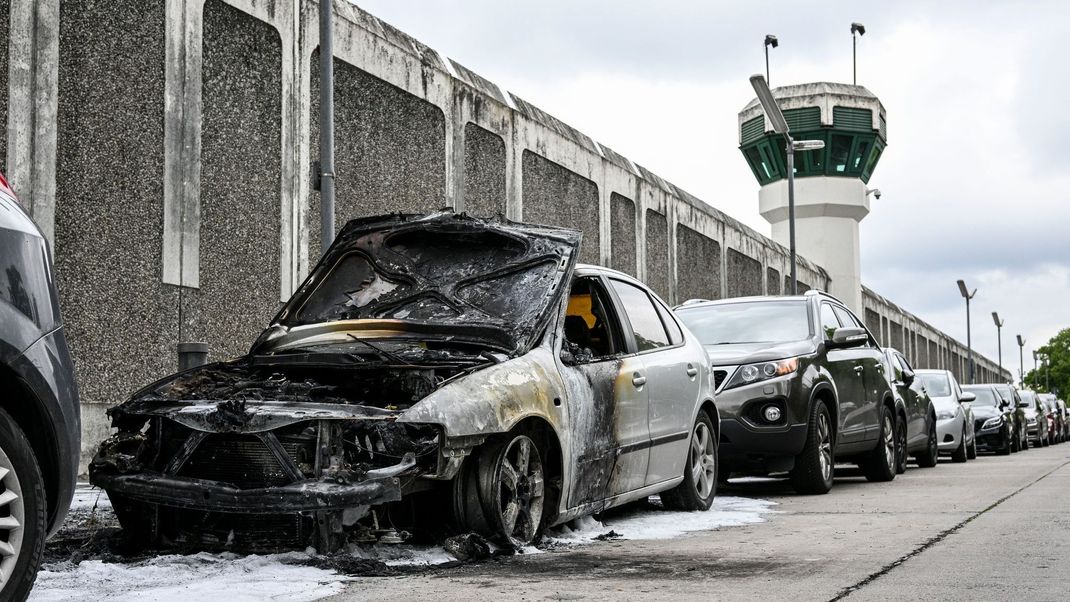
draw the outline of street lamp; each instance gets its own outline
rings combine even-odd
[[[1018,344],[1020,348],[1020,384],[1024,389],[1024,350],[1025,340],[1021,334],[1016,335]]]
[[[854,85],[857,85],[857,40],[856,33],[860,36],[865,35],[865,27],[860,23],[855,22],[851,24],[852,45],[853,73],[853,81]]]
[[[764,41],[764,45],[766,69],[766,81],[770,80],[769,59],[769,47],[776,48],[778,47],[778,40],[776,36],[771,34],[766,34]]]
[[[993,311],[992,316],[994,322],[997,328],[998,352],[998,357],[999,373],[1002,377],[1002,358],[1001,335],[1001,328],[1005,321],[1000,319],[997,312]]]
[[[975,370],[972,349],[972,343],[970,319],[970,300],[975,296],[977,289],[969,292],[963,280],[959,279],[957,283],[961,294],[966,301],[967,323],[967,335],[969,370],[969,383],[974,385],[974,374]]]
[[[824,141],[818,140],[811,140],[793,141],[788,124],[765,79],[759,73],[750,77],[750,81],[766,115],[770,121],[775,132],[785,137],[786,162],[788,187],[789,233],[791,295],[798,295],[796,249],[794,185],[794,155],[796,151],[818,150],[824,148]]]

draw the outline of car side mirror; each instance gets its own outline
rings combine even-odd
[[[998,406],[1002,409],[1006,409],[1010,406],[1010,402],[1004,399],[1003,398],[1000,402],[1000,406]]]
[[[972,402],[976,400],[976,395],[971,392],[963,392],[959,400],[961,402],[966,402],[964,403]]]
[[[911,370],[905,369],[901,372],[903,383],[908,387],[912,385],[915,380],[915,373]]]
[[[830,341],[826,345],[831,348],[846,348],[857,347],[863,345],[867,342],[869,337],[867,332],[864,328],[854,327],[842,327],[836,329]]]

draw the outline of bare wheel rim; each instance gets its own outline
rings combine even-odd
[[[825,481],[830,480],[831,476],[833,464],[831,442],[831,431],[827,415],[821,412],[818,419],[818,442],[819,460],[822,476]]]
[[[712,434],[708,426],[702,421],[697,422],[692,435],[690,451],[690,463],[692,479],[697,492],[702,499],[708,498],[712,492],[716,481],[716,453]]]
[[[12,575],[22,548],[25,519],[25,506],[18,478],[10,459],[2,448],[0,448],[0,590],[4,587]]]
[[[884,433],[884,454],[887,467],[894,472],[895,468],[896,455],[895,450],[895,428],[890,416],[886,414],[883,419]]]
[[[533,441],[526,436],[521,435],[512,440],[501,457],[497,472],[497,494],[499,518],[503,532],[513,544],[526,545],[533,541],[537,533],[542,518],[545,486],[543,468],[538,450]]]

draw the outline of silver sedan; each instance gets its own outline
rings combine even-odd
[[[977,456],[974,419],[969,403],[975,399],[975,394],[962,391],[955,377],[948,370],[917,370],[917,376],[922,386],[932,399],[937,416],[937,427],[938,449],[941,454],[950,454],[953,461],[964,462]]]

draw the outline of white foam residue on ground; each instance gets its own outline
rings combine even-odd
[[[764,515],[772,512],[771,508],[776,503],[765,500],[728,496],[716,497],[712,509],[704,512],[680,512],[657,509],[644,509],[609,517],[600,522],[592,517],[585,517],[556,529],[547,537],[550,543],[574,544],[591,542],[611,531],[619,535],[619,539],[669,539],[688,533],[764,522]]]
[[[350,545],[346,551],[354,557],[381,561],[389,566],[430,566],[455,561],[456,559],[441,547],[434,546],[392,545],[376,544],[378,545]]]
[[[331,571],[286,563],[304,560],[308,555],[298,553],[257,556],[203,553],[189,556],[167,555],[132,564],[105,563],[98,560],[85,561],[76,566],[62,564],[46,566],[39,574],[30,598],[30,602],[44,602],[78,600],[96,600],[112,602],[155,601],[159,602],[224,599],[228,602],[258,602],[265,599],[280,602],[309,602],[342,592],[346,578]]]
[[[106,493],[102,490],[92,486],[87,483],[79,483],[77,484],[71,506],[71,511],[89,511],[95,508],[111,508],[110,501]]]

